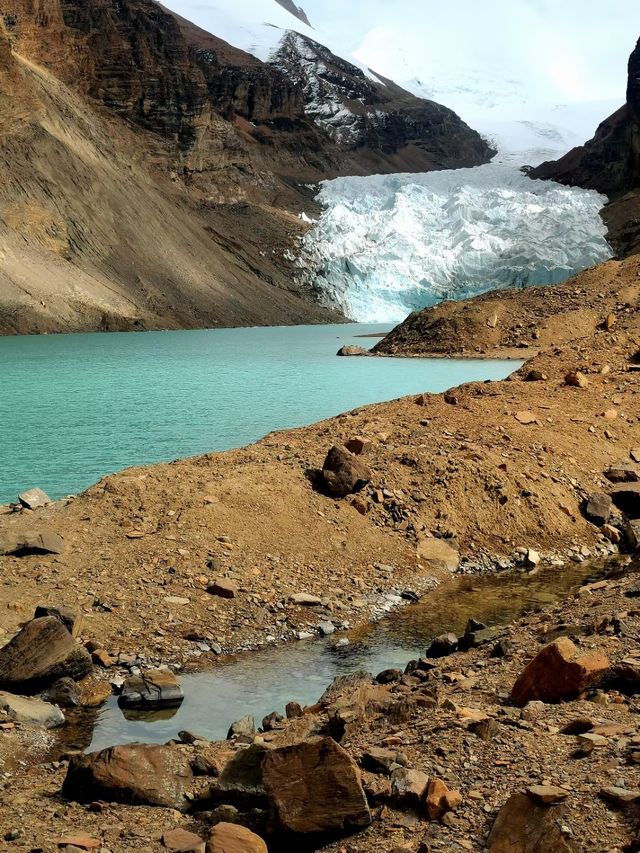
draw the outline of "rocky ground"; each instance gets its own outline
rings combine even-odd
[[[36,491],[0,513],[0,642],[0,688],[13,694],[38,690],[61,675],[82,680],[81,695],[66,681],[45,699],[100,704],[114,672],[212,665],[218,654],[364,623],[402,600],[401,593],[423,592],[455,571],[482,572],[495,567],[553,565],[638,546],[640,454],[638,262],[625,261],[587,272],[542,297],[531,291],[512,303],[504,293],[459,304],[459,315],[477,317],[491,309],[487,329],[504,331],[496,352],[534,340],[541,351],[506,381],[468,384],[438,396],[428,394],[361,409],[305,429],[272,434],[250,448],[110,475],[79,497],[51,504]],[[56,729],[31,728],[18,720],[33,712],[9,696],[0,738],[3,807],[0,822],[10,850],[54,849],[73,833],[87,831],[91,840],[74,839],[79,849],[161,850],[163,830],[181,825],[206,837],[211,823],[256,806],[249,824],[270,837],[272,850],[304,850],[309,828],[365,830],[328,850],[482,849],[498,810],[511,794],[544,782],[569,791],[563,805],[537,806],[535,800],[565,798],[564,793],[535,791],[512,804],[502,824],[543,826],[547,847],[492,842],[491,850],[623,850],[635,837],[637,774],[635,761],[638,616],[633,600],[637,580],[629,569],[625,577],[584,591],[574,602],[515,624],[500,658],[491,655],[495,642],[438,661],[374,687],[369,681],[263,737],[276,749],[269,761],[260,753],[251,796],[230,784],[207,800],[210,784],[239,746],[255,738],[245,723],[231,745],[180,745],[161,752],[115,754],[100,771],[75,763],[64,799],[59,792],[68,767],[54,751]],[[516,677],[561,622],[579,649],[558,648],[551,670],[533,673],[543,687],[566,666],[569,673],[541,698],[572,700],[517,709],[509,697]],[[401,752],[392,763],[424,773],[409,779],[362,769],[368,807],[353,765],[338,748],[309,736],[335,736],[357,763],[373,746]],[[158,808],[111,804],[112,798],[147,802],[157,794],[122,792],[121,770],[128,779],[174,779]],[[314,790],[303,806],[279,796],[288,775]],[[577,727],[606,741],[560,734],[561,727],[577,717],[591,718]],[[436,777],[463,799],[432,782],[431,823],[425,819],[424,786]],[[473,349],[477,337],[460,333],[458,351]],[[345,790],[345,814],[327,792]],[[311,801],[323,814],[305,824]],[[171,684],[131,687],[163,693]],[[191,795],[206,796],[194,817]],[[118,794],[109,781],[114,765],[119,773]],[[602,788],[625,788],[602,799]],[[38,706],[39,720],[54,712]],[[579,661],[583,653],[608,655]]]

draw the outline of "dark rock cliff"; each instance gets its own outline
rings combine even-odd
[[[620,255],[626,255],[640,250],[640,39],[629,60],[626,104],[600,124],[593,138],[582,146],[574,149],[558,160],[544,163],[530,172],[531,177],[554,180],[568,185],[594,189],[608,195],[612,202],[604,209],[603,216],[609,227],[610,240]]]

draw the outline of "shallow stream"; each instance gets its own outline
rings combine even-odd
[[[303,641],[223,659],[210,671],[184,675],[181,681],[186,697],[180,708],[167,710],[148,716],[127,712],[126,719],[113,696],[98,714],[88,751],[129,742],[165,742],[184,729],[210,739],[224,739],[231,723],[247,714],[253,714],[258,726],[265,715],[275,710],[282,713],[287,702],[294,700],[304,704],[314,704],[335,677],[363,669],[375,674],[389,667],[404,667],[410,659],[422,656],[432,637],[447,632],[462,633],[469,618],[476,618],[490,625],[508,624],[524,612],[566,600],[582,585],[615,570],[615,563],[568,563],[560,568],[551,568],[532,574],[509,572],[480,576],[463,576],[434,590],[417,603],[403,607],[378,622],[357,630],[333,635],[323,640]],[[340,644],[347,637],[349,644]]]

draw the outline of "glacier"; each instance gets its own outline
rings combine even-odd
[[[339,307],[348,317],[361,322],[398,322],[413,310],[446,299],[461,298],[494,288],[558,283],[578,271],[612,256],[599,211],[607,199],[595,192],[530,179],[510,162],[497,162],[478,167],[427,173],[340,178],[323,183],[317,200],[326,208],[310,232],[303,239],[298,261],[303,275],[325,303]]]

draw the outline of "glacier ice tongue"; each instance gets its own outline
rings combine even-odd
[[[491,163],[480,167],[425,173],[340,178],[322,183],[318,199],[325,208],[315,227],[305,236],[298,264],[326,303],[339,306],[350,318],[363,322],[401,321],[410,311],[449,298],[461,298],[493,288],[559,283],[582,269],[612,257],[599,211],[607,199],[594,191],[566,187],[552,182],[532,181],[512,163]]]

